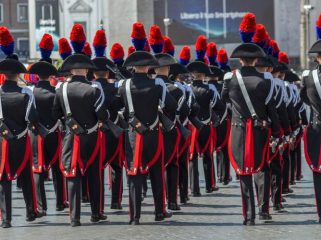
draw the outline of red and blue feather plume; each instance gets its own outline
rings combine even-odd
[[[152,25],[150,29],[149,37],[148,41],[149,41],[150,46],[155,54],[160,53],[162,52],[164,43],[164,38],[161,32],[160,27],[156,25]]]
[[[276,40],[271,40],[270,43],[271,53],[273,57],[278,58],[278,57],[280,50],[278,44]]]
[[[258,45],[263,49],[265,48],[268,37],[267,33],[263,24],[257,24],[256,27],[256,31],[254,36],[253,37],[253,42]]]
[[[86,42],[82,51],[82,53],[90,58],[92,57],[92,52],[91,47],[89,43],[90,42]]]
[[[127,56],[128,56],[132,54],[134,51],[135,53],[135,47],[134,46],[130,46],[128,47]]]
[[[134,46],[137,51],[143,51],[147,40],[144,26],[142,23],[138,22],[134,23],[133,25],[131,34],[132,42]]]
[[[75,24],[72,29],[71,33],[70,34],[70,41],[73,48],[76,54],[77,53],[81,53],[86,42],[86,37],[83,26],[80,24]]]
[[[105,30],[101,29],[99,30],[97,30],[97,31],[94,38],[93,42],[93,46],[95,53],[96,57],[101,57],[105,56],[105,53],[107,45],[107,39],[106,35]]]
[[[58,50],[59,54],[63,60],[64,60],[72,54],[72,49],[67,39],[65,38],[60,38],[58,42]]]
[[[217,59],[217,47],[215,43],[213,42],[211,42],[207,44],[206,56],[208,60],[210,65],[215,66],[217,66],[216,57]]]
[[[145,44],[144,51],[149,52],[151,51],[150,46],[148,40],[147,40]]]
[[[110,56],[114,63],[118,65],[119,65],[123,64],[124,60],[123,57],[124,59],[124,51],[123,46],[119,43],[114,43],[112,46],[111,50],[110,51]]]
[[[39,47],[41,56],[41,60],[50,61],[50,57],[53,49],[54,48],[54,44],[52,36],[49,34],[45,33],[42,37],[41,42],[40,40]]]
[[[244,43],[248,43],[251,42],[256,30],[255,28],[256,26],[256,18],[255,14],[249,12],[245,14],[240,24],[240,26],[239,30],[241,39]]]
[[[14,52],[15,43],[14,39],[12,35],[8,29],[7,27],[1,26],[0,29],[0,47],[4,54],[8,56],[13,54]]]
[[[164,40],[163,53],[166,53],[172,56],[174,56],[175,52],[175,47],[172,42],[172,41],[169,37],[165,36],[164,35]]]
[[[205,36],[202,35],[198,36],[198,37],[196,41],[195,47],[196,55],[197,60],[202,61],[204,61],[205,54],[207,49],[207,40]]]
[[[289,64],[289,59],[286,53],[286,52],[281,51],[280,53],[279,51],[278,60],[278,61],[286,64]]]
[[[218,64],[219,65],[221,69],[225,70],[225,69],[229,68],[229,61],[227,51],[223,48],[221,48],[218,52],[217,56],[217,60]]]
[[[320,14],[317,21],[316,22],[316,28],[317,38],[318,40],[321,39],[321,14]]]
[[[191,55],[191,51],[189,46],[183,46],[183,47],[180,52],[179,57],[179,63],[183,65],[187,65],[190,61]]]

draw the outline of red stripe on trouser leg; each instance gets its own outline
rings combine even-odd
[[[32,187],[32,197],[34,213],[37,214],[38,212],[37,200],[36,193],[36,189],[33,175],[32,166],[33,165],[32,160],[32,155],[33,157],[32,151],[30,139],[29,135],[27,135],[26,138],[26,151],[28,155],[29,161],[29,166],[28,165],[25,167],[29,167],[30,175]]]
[[[246,124],[245,146],[244,161],[245,159],[244,164],[245,172],[246,172],[250,171],[251,173],[254,168],[254,147],[253,130],[252,119],[250,118],[251,119],[247,119]]]
[[[1,159],[2,159],[0,167],[0,181],[2,178],[2,176],[4,172],[4,169],[6,165],[6,163],[8,159],[8,142],[7,140],[3,138],[2,140],[2,144],[1,146],[2,150],[1,155]]]

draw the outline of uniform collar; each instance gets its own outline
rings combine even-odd
[[[191,83],[196,84],[202,84],[204,82],[201,80],[193,80],[193,82]]]
[[[241,73],[243,73],[252,74],[250,73],[256,74],[258,73],[256,69],[254,68],[256,67],[250,66],[244,66],[240,69]]]
[[[70,82],[79,82],[88,83],[88,81],[85,76],[74,75],[73,77],[72,75]]]
[[[148,78],[148,77],[147,73],[134,73],[133,76],[133,78],[138,79],[144,79]]]

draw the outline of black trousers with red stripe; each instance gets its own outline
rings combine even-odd
[[[301,150],[301,146],[299,143],[299,146],[297,148],[295,154],[296,152],[296,161],[297,159],[296,166],[296,180],[300,180],[302,175],[302,161]]]
[[[101,208],[101,201],[102,197],[101,196],[102,192],[100,167],[99,164],[99,153],[94,161],[89,167],[86,172],[86,174],[88,177],[88,189],[92,215],[96,216],[100,214]],[[68,195],[70,210],[70,215],[71,221],[80,221],[81,205],[82,178],[78,172],[76,177],[71,177],[67,178]]]
[[[176,155],[173,160],[166,168],[166,178],[167,196],[167,200],[169,204],[174,203],[172,204],[177,204],[178,187],[179,175],[179,167],[174,163],[178,161],[177,160]]]
[[[253,182],[252,175],[240,175],[240,180],[241,192],[242,200],[243,216],[245,220],[254,220],[255,218],[255,202],[253,186]]]
[[[270,166],[271,170],[271,196],[273,204],[273,206],[275,206],[281,203],[282,197],[282,163],[278,156],[277,155],[275,159],[272,159]]]
[[[121,204],[122,199],[123,187],[123,169],[118,163],[118,159],[117,159],[110,164],[111,170],[111,193],[112,193],[111,204]]]
[[[179,182],[180,200],[182,202],[186,202],[186,201],[188,197],[188,166],[189,160],[188,158],[189,148],[187,147],[184,152],[183,152],[179,158]]]
[[[265,163],[261,171],[257,173],[254,175],[254,179],[257,195],[259,210],[260,213],[269,213],[269,202],[270,198],[271,180],[271,170],[269,164]]]
[[[223,182],[228,182],[230,179],[230,163],[228,154],[228,150],[227,146],[225,146],[218,152],[216,152],[217,171],[218,179],[219,179]]]
[[[204,152],[203,157],[203,165],[205,180],[206,186],[206,190],[211,190],[216,185],[215,178],[214,162],[210,152],[208,150]],[[199,180],[198,159],[198,155],[195,151],[192,159],[190,162],[190,168],[189,166],[190,172],[190,176],[191,190],[193,194],[197,194],[200,193]]]
[[[283,170],[282,174],[283,178],[282,187],[283,190],[282,191],[289,189],[290,173],[290,157],[289,148],[288,148],[284,151],[283,156]]]
[[[26,215],[28,216],[36,214],[34,207],[36,204],[36,200],[34,192],[35,191],[34,187],[32,183],[32,170],[29,161],[26,166],[23,170],[18,178],[21,184],[24,199],[26,206]],[[3,221],[12,221],[12,181],[7,180],[5,171],[3,177],[0,183],[0,208]]]
[[[314,184],[315,196],[317,208],[317,211],[319,219],[321,219],[321,173],[313,172],[313,178]]]
[[[64,178],[59,168],[59,161],[56,161],[53,165],[51,171],[52,169],[52,172],[54,188],[56,195],[56,207],[59,207],[64,206],[64,200],[65,202],[64,195],[65,188],[64,185]],[[45,188],[45,180],[48,174],[48,172],[44,172],[40,173],[34,173],[34,177],[36,190],[37,202],[38,208],[40,212],[45,211],[47,211],[47,204]]]
[[[161,158],[159,158],[155,164],[149,169],[149,173],[152,190],[154,200],[155,208],[155,215],[163,214],[165,210],[164,203],[165,200],[163,195],[167,193],[164,192],[164,182],[162,170],[163,168]],[[136,219],[140,219],[141,213],[142,189],[143,182],[146,176],[139,172],[133,176],[128,175],[129,193],[129,198],[130,218],[131,220]]]

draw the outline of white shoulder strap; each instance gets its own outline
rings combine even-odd
[[[134,115],[135,113],[133,104],[132,97],[130,89],[131,79],[127,79],[125,83],[125,88],[127,103],[128,103],[129,113],[130,115]]]
[[[256,117],[257,116],[254,108],[251,101],[248,93],[243,80],[242,76],[239,71],[236,71],[236,75],[237,79],[238,82],[243,96],[247,106],[250,112],[252,117]]]
[[[63,85],[62,93],[63,95],[63,99],[66,110],[67,117],[68,116],[70,116],[72,114],[70,108],[68,97],[67,92],[67,88],[68,82],[65,82]]]
[[[23,89],[22,87],[21,93],[26,94],[29,96],[29,99],[26,112],[25,119],[27,121],[29,121],[29,114],[32,106],[33,104],[35,108],[36,107],[35,104],[34,96],[32,90],[31,92],[30,88],[24,87]]]
[[[316,69],[312,71],[312,74],[315,86],[320,99],[321,99],[321,85],[319,80],[318,71],[317,69]]]
[[[160,107],[163,108],[164,108],[165,104],[165,100],[167,92],[167,87],[164,81],[160,78],[156,78],[155,80],[155,84],[158,85],[160,85],[162,88],[162,97],[160,101]]]

